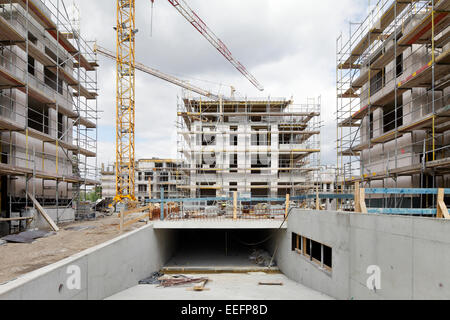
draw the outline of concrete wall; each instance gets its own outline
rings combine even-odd
[[[289,218],[287,230],[280,232],[270,247],[272,251],[278,244],[277,262],[281,270],[289,277],[311,288],[341,299],[450,299],[450,237],[450,221],[429,218],[363,214],[323,211],[310,211],[297,209],[292,212]],[[291,250],[291,236],[293,232],[332,247],[333,268],[331,273],[325,270],[321,270],[319,266],[297,253]],[[365,284],[369,276],[366,268],[372,264],[381,267],[381,288],[375,292],[368,289]]]
[[[24,275],[15,280],[0,286],[0,300],[11,299],[47,299],[52,300],[69,299],[102,299],[133,286],[137,285],[138,281],[148,276],[153,272],[158,270],[166,263],[173,253],[176,237],[174,231],[166,230],[154,230],[152,225],[148,225],[100,245],[53,264]],[[67,281],[71,275],[68,272],[68,266],[79,266],[81,275],[81,290],[69,290]]]

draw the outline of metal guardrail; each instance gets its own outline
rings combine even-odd
[[[406,215],[428,215],[435,216],[438,218],[450,219],[449,213],[444,201],[445,194],[450,195],[450,188],[366,188],[368,189],[360,188],[355,188],[355,211],[363,213],[385,214]],[[367,208],[365,202],[365,194],[379,194],[412,195],[437,195],[436,208]]]

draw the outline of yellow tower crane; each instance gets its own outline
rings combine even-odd
[[[117,45],[116,52],[116,59],[117,63],[116,74],[116,92],[117,96],[116,103],[116,195],[114,199],[115,202],[131,201],[136,201],[135,194],[135,71],[136,67],[135,54],[135,36],[137,32],[135,24],[135,0],[117,0],[117,12],[116,41]],[[230,51],[226,46],[207,26],[199,17],[187,4],[184,0],[168,0],[171,5],[184,17],[240,72],[256,87],[262,92],[263,88],[259,83],[254,76],[250,74],[242,64],[233,57]],[[154,0],[150,0],[153,4]]]

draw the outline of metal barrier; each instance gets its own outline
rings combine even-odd
[[[388,214],[405,215],[428,215],[435,216],[438,218],[450,219],[449,213],[444,201],[445,194],[450,194],[450,189],[439,188],[367,188],[369,189],[361,188],[355,188],[355,193],[354,197],[355,201],[355,211],[363,213]],[[437,195],[435,208],[367,208],[365,202],[367,194],[380,194],[411,195]]]

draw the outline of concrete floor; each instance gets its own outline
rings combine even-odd
[[[224,249],[215,247],[205,248],[200,249],[191,247],[180,250],[169,260],[165,267],[173,268],[176,267],[214,267],[218,268],[223,267],[233,267],[237,269],[241,267],[258,267],[258,265],[252,262],[249,258],[251,251],[249,250],[229,250],[227,254],[226,254]]]
[[[333,298],[318,292],[289,279],[282,274],[267,274],[260,272],[254,273],[243,273],[223,274],[187,275],[191,277],[208,277],[211,281],[208,282],[206,286],[209,290],[199,292],[188,290],[192,285],[165,288],[154,285],[138,285],[107,298],[106,300],[328,300]],[[260,282],[282,282],[283,286],[264,286],[257,284]]]

